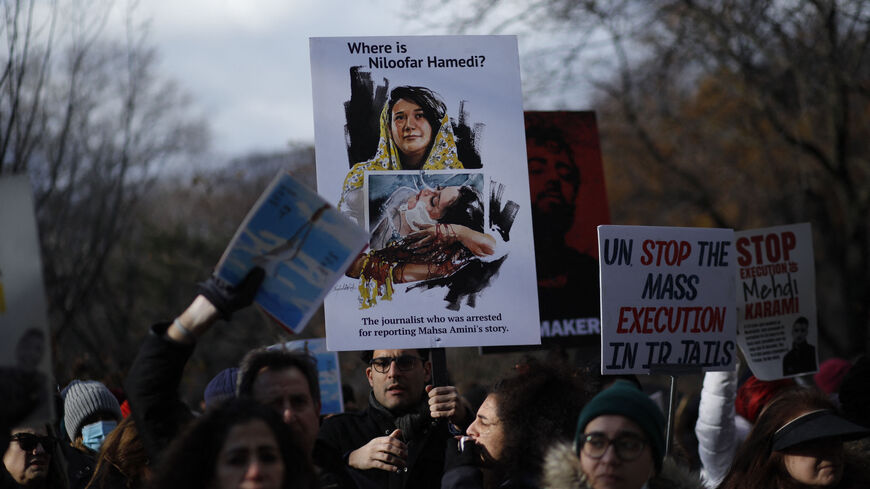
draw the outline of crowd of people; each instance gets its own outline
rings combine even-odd
[[[200,285],[200,293],[174,320],[152,325],[119,391],[91,379],[78,379],[58,390],[55,423],[27,423],[28,412],[44,397],[31,391],[38,382],[30,372],[0,372],[0,451],[4,452],[0,488],[65,489],[371,489],[660,489],[817,488],[846,489],[870,487],[870,416],[867,411],[870,357],[851,363],[835,358],[824,363],[813,382],[788,380],[768,382],[730,372],[706,373],[699,397],[682,405],[674,439],[668,440],[663,409],[646,394],[636,378],[608,378],[561,362],[523,361],[479,398],[433,381],[433,366],[427,349],[387,349],[362,352],[361,361],[371,390],[361,408],[323,419],[317,369],[313,358],[304,353],[263,348],[250,351],[238,366],[227,365],[205,388],[202,410],[194,410],[179,399],[179,384],[197,341],[217,322],[250,305],[266,272],[256,267],[235,287],[213,276]],[[473,260],[482,262],[498,254],[498,234],[483,229],[478,195],[469,187],[452,186],[396,193],[378,228],[376,253],[361,258],[347,273],[359,278],[375,277],[380,285],[440,277]],[[352,168],[344,184],[340,209],[361,219],[363,172],[375,170],[462,168],[444,106],[430,90],[420,87],[397,87],[381,112],[379,148],[375,157]],[[551,162],[534,149],[530,153],[531,170],[552,174],[539,207],[563,207],[573,202],[580,180],[566,149],[534,136],[531,143],[560,156]],[[576,259],[552,273],[595,267],[595,263]],[[440,250],[444,260],[434,261],[432,248]],[[558,179],[569,197],[559,198]],[[801,359],[815,352],[802,345]]]
[[[307,353],[262,348],[251,351],[240,364],[219,372],[205,389],[202,412],[190,408],[179,399],[178,387],[197,340],[217,322],[250,304],[264,273],[256,268],[236,287],[213,277],[202,284],[195,300],[174,321],[153,324],[127,376],[121,397],[97,380],[75,380],[57,392],[57,422],[46,424],[21,424],[27,412],[3,409],[3,487],[99,489],[133,488],[444,488],[656,489],[661,488],[870,488],[870,446],[862,440],[870,434],[866,405],[869,359],[865,357],[852,364],[836,358],[823,363],[813,385],[789,379],[767,383],[751,377],[739,380],[736,372],[706,373],[694,421],[696,457],[668,446],[665,417],[660,406],[645,393],[636,378],[605,378],[562,362],[552,363],[528,358],[491,387],[477,406],[451,385],[434,386],[430,351],[422,349],[365,350],[361,357],[371,389],[361,409],[321,419],[317,365]]]

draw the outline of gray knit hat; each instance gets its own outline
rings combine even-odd
[[[104,413],[114,417],[116,421],[120,421],[122,417],[118,401],[105,385],[97,381],[88,381],[74,380],[67,386],[64,404],[64,425],[70,441],[74,441],[81,430],[84,420],[95,413]]]

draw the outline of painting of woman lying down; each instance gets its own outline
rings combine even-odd
[[[499,234],[484,232],[484,207],[480,189],[484,180],[481,174],[449,174],[427,175],[429,179],[444,182],[434,186],[427,185],[421,175],[369,174],[370,201],[371,217],[370,251],[359,256],[347,272],[348,277],[360,278],[360,293],[363,308],[372,306],[379,299],[391,300],[395,284],[450,278],[469,263],[481,261],[490,262],[498,258],[496,251],[503,248],[497,240]]]

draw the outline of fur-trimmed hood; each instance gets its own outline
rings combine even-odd
[[[542,470],[541,487],[545,489],[589,489],[585,476],[582,472],[578,456],[574,453],[572,445],[566,442],[561,442],[552,447],[547,453]],[[689,472],[669,458],[665,458],[661,473],[648,482],[649,489],[705,489],[698,476]]]

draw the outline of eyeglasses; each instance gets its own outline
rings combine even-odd
[[[647,443],[646,440],[636,435],[624,434],[611,439],[602,433],[595,432],[584,435],[582,442],[582,450],[584,454],[594,459],[598,459],[604,456],[609,446],[612,445],[618,458],[625,462],[633,461],[639,457]]]
[[[24,451],[29,452],[35,449],[38,444],[42,446],[45,451],[50,451],[54,442],[54,437],[50,436],[41,436],[29,433],[18,433],[11,436],[11,439],[17,442],[20,448]]]
[[[401,371],[407,371],[413,369],[416,365],[417,361],[424,361],[421,357],[410,355],[404,355],[396,357],[382,357],[374,358],[369,362],[376,372],[383,373],[388,373],[392,363],[396,361],[397,368]]]

